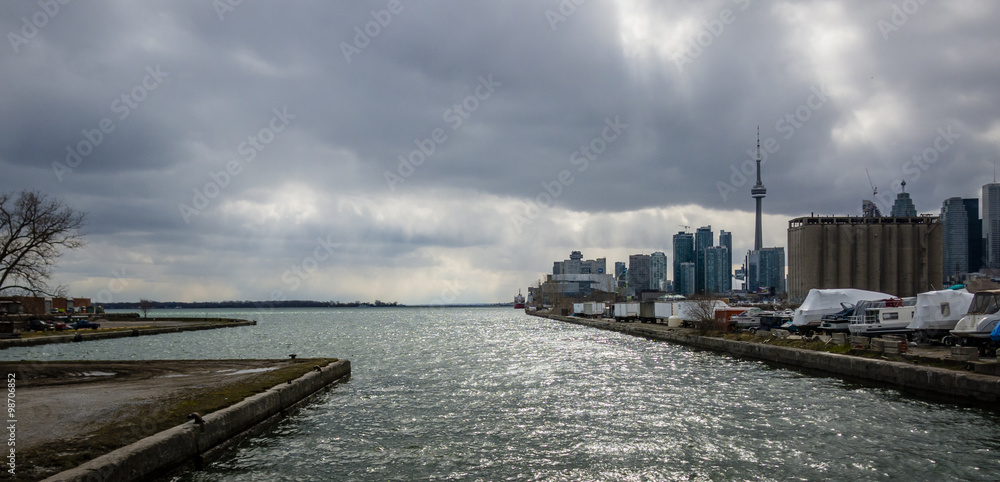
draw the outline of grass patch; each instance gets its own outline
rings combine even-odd
[[[135,329],[141,329],[139,330],[154,328],[153,326],[145,325],[147,326],[125,327],[107,328],[74,330],[72,329],[61,331],[29,332],[20,332],[20,339],[41,338],[55,336],[72,336],[78,333],[84,334],[91,333],[102,333],[128,331],[129,332]]]

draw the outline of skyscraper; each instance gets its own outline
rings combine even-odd
[[[755,199],[756,207],[755,239],[754,244],[754,250],[762,250],[762,200],[766,194],[766,189],[762,183],[761,176],[761,161],[760,152],[759,127],[758,125],[757,140],[757,152],[756,167],[757,181],[751,190],[751,196]]]
[[[905,192],[905,187],[906,183],[904,179],[901,183],[901,192],[897,194],[897,197],[891,211],[890,217],[912,217],[917,216],[917,212],[909,194]]]
[[[690,296],[694,294],[695,262],[684,262],[679,264],[676,271],[678,277],[675,280],[674,293],[685,296]]]
[[[969,263],[968,272],[973,273],[978,272],[983,266],[983,256],[984,254],[982,240],[982,222],[980,218],[979,203],[979,199],[975,198],[965,198],[963,201],[968,218],[968,249]]]
[[[653,290],[664,290],[667,283],[667,255],[662,252],[654,252],[650,257],[650,270],[651,276],[649,288]]]
[[[984,257],[987,259],[986,267],[992,269],[1000,268],[1000,183],[991,183],[983,186],[981,199],[982,205],[982,229]]]
[[[728,252],[725,266],[726,276],[726,280],[723,286],[723,292],[729,291],[732,287],[732,253],[733,255],[732,246],[732,233],[724,230],[720,230],[719,242],[719,246],[727,248]]]
[[[758,293],[760,286],[759,272],[760,258],[760,250],[750,250],[747,255],[746,260],[746,279],[745,288],[748,293]]]
[[[725,268],[729,258],[729,249],[723,246],[708,247],[704,250],[705,264],[705,290],[706,294],[716,294],[728,292],[730,289],[730,275],[729,270]]]
[[[651,283],[650,259],[650,255],[641,254],[629,255],[629,264],[627,274],[630,293],[636,295],[644,291],[648,290]]]
[[[694,239],[695,255],[695,293],[701,294],[705,292],[705,249],[714,246],[714,234],[710,225],[697,228]]]
[[[785,253],[783,247],[774,247],[770,248],[765,248],[759,251],[758,278],[758,288],[769,292],[778,295],[785,293]]]
[[[694,279],[693,272],[690,278],[685,278],[682,265],[685,263],[692,263],[692,267],[695,260],[694,251],[694,237],[691,233],[687,233],[682,231],[673,236],[673,270],[674,292],[686,296],[694,292],[694,284],[688,285],[684,283],[690,282],[693,283]]]
[[[969,260],[969,217],[962,198],[952,197],[944,201],[940,216],[943,233],[942,248],[943,262],[942,267],[945,280],[957,281],[960,275],[968,272]]]

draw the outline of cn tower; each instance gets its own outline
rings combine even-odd
[[[756,202],[756,216],[755,237],[754,250],[759,251],[762,249],[762,200],[766,194],[766,189],[762,183],[761,178],[761,159],[760,154],[759,125],[757,131],[757,152],[756,167],[757,181],[751,190],[751,194]]]

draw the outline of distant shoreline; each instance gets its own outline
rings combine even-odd
[[[513,307],[512,303],[431,304],[406,305],[395,302],[350,302],[346,303],[334,302],[324,302],[304,300],[292,300],[275,302],[253,301],[192,302],[150,302],[149,310],[194,309],[268,309],[291,308],[446,308],[459,307],[463,308],[478,307]],[[140,310],[140,302],[115,302],[101,304],[105,309],[116,310]]]

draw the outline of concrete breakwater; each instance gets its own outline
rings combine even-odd
[[[726,353],[736,356],[750,358],[872,382],[926,396],[932,396],[962,403],[994,403],[1000,400],[1000,377],[937,367],[918,366],[903,362],[834,353],[697,335],[685,330],[672,329],[662,326],[612,322],[555,315],[548,315],[550,319],[619,332],[653,339],[678,343],[697,348]]]
[[[198,319],[182,318],[180,319],[152,319],[146,320],[173,321],[178,322],[170,326],[145,326],[111,331],[95,330],[80,330],[66,334],[43,336],[27,338],[0,339],[0,349],[61,343],[66,343],[151,335],[213,329],[256,325],[256,321],[250,320],[224,319]],[[135,323],[142,323],[141,319],[136,319]]]
[[[158,433],[46,479],[46,481],[74,481],[99,480],[103,482],[145,480],[165,475],[179,468],[190,466],[196,467],[219,456],[227,448],[272,426],[323,389],[350,378],[350,361],[340,360],[314,370],[286,384],[280,384],[226,408],[204,415],[200,420],[194,420]]]

